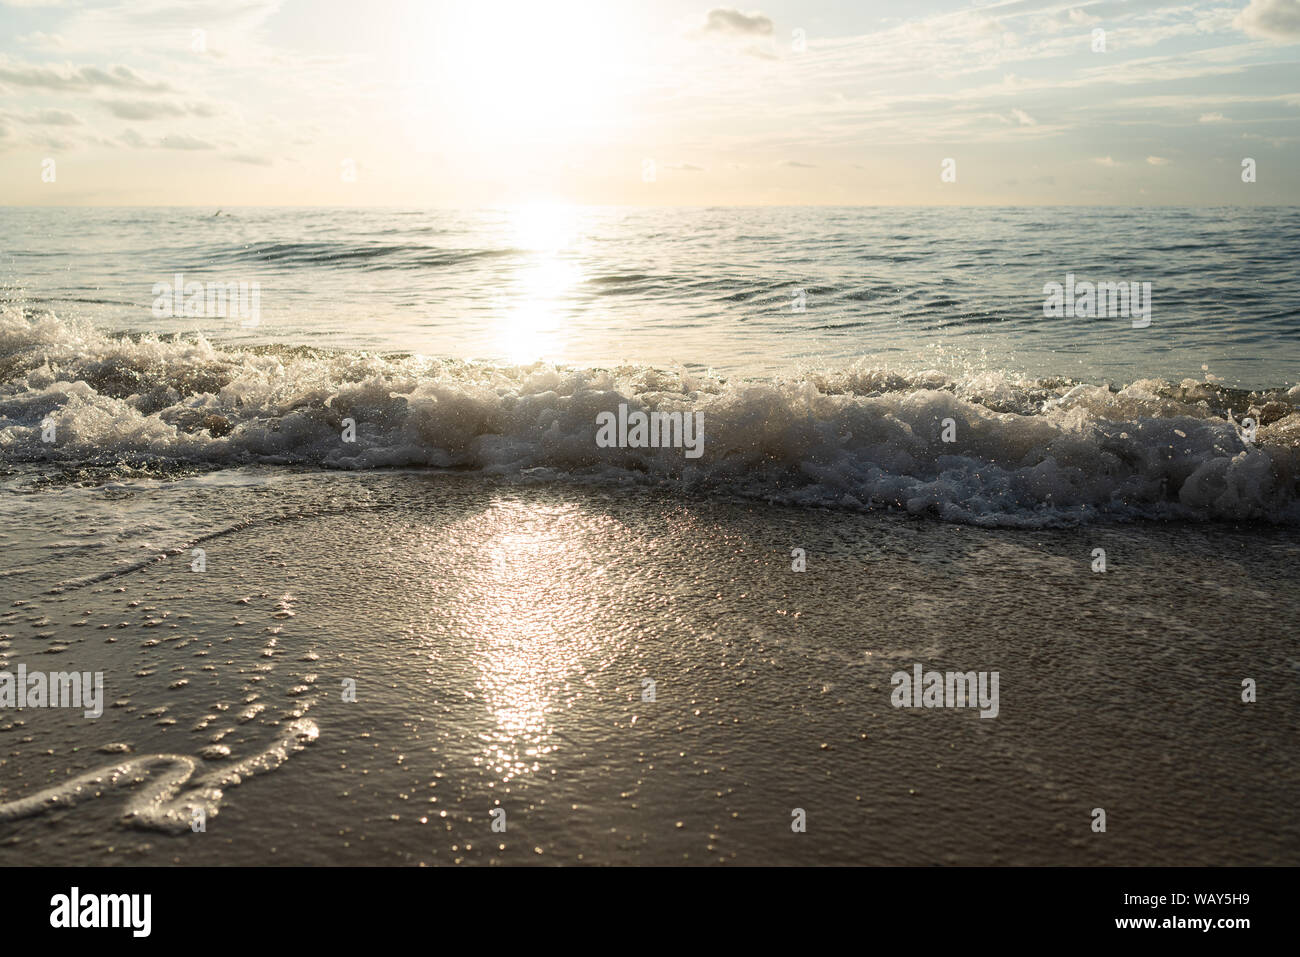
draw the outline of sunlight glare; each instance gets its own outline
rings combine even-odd
[[[537,202],[512,210],[510,228],[512,247],[526,252],[527,258],[511,278],[509,298],[501,304],[501,320],[496,336],[496,350],[513,364],[524,364],[542,359],[558,361],[565,301],[582,280],[583,274],[572,248],[577,236],[577,214],[573,207],[553,202]]]

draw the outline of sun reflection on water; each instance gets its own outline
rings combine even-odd
[[[513,210],[509,228],[512,234],[512,246],[524,252],[524,262],[506,282],[506,291],[495,336],[495,348],[510,362],[521,364],[539,360],[558,361],[562,359],[565,319],[564,311],[573,292],[583,279],[583,272],[574,255],[573,246],[577,233],[577,217],[573,207],[554,203],[536,203]]]

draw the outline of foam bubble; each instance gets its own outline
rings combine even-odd
[[[668,483],[693,491],[730,493],[786,503],[846,507],[888,506],[962,522],[1023,527],[1074,523],[1102,517],[1300,521],[1297,491],[1300,420],[1297,389],[1244,393],[1209,381],[1140,379],[1122,388],[1063,380],[1023,381],[992,370],[957,378],[932,370],[908,372],[873,367],[865,360],[852,367],[766,381],[728,381],[714,376],[630,365],[607,369],[499,365],[303,348],[220,349],[203,339],[118,338],[11,305],[0,312],[0,451],[6,459],[81,467],[125,462],[142,468],[175,466],[294,465],[362,469],[417,466],[466,469],[524,480]],[[687,460],[680,449],[603,449],[595,445],[595,415],[624,403],[644,411],[704,413],[704,456]],[[340,440],[346,418],[356,422],[356,442]],[[46,416],[56,424],[56,442],[41,441]],[[1247,414],[1259,425],[1251,442],[1240,425]],[[955,441],[942,442],[946,424]]]
[[[202,775],[187,790],[181,791],[201,765],[194,757],[175,754],[150,754],[91,770],[29,796],[0,804],[0,821],[13,820],[39,815],[53,809],[74,806],[86,799],[101,796],[100,788],[144,785],[128,802],[123,813],[123,822],[134,827],[179,833],[189,830],[199,811],[208,819],[219,814],[224,789],[238,785],[250,777],[279,767],[293,754],[315,740],[319,732],[314,722],[301,718],[289,726],[283,735],[262,751],[234,763]]]

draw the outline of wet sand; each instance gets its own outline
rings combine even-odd
[[[8,576],[0,633],[0,667],[104,672],[105,712],[95,721],[74,710],[0,710],[0,859],[0,864],[560,864],[1300,864],[1297,653],[1299,531],[1256,526],[1135,524],[1048,531],[987,530],[892,514],[785,508],[648,491],[491,483],[481,478],[408,473],[302,473],[279,479],[272,508],[256,487],[222,489],[220,510],[188,491],[197,527],[224,532],[204,541],[207,571],[191,572],[189,550],[45,594],[52,581],[96,577],[92,561]],[[927,669],[1000,673],[999,715],[982,720],[975,709],[894,709],[890,676],[919,662]],[[11,511],[9,533],[32,542],[56,533]],[[107,772],[76,791],[65,786],[78,775],[127,764],[113,789]],[[211,810],[202,834],[184,826],[194,806]],[[45,789],[64,803],[47,809],[20,803]],[[1258,702],[1241,702],[1244,677],[1258,682]],[[806,550],[807,571],[791,571],[791,549]],[[793,809],[806,811],[807,833],[791,832]],[[1092,572],[1093,549],[1106,549],[1107,572]],[[1091,831],[1095,807],[1106,809],[1107,832]],[[504,808],[506,831],[493,831],[492,808]],[[168,773],[174,789],[146,799]]]

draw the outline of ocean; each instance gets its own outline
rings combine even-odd
[[[0,863],[199,863],[1298,863],[1296,586],[1300,546],[1300,215],[1292,208],[532,208],[491,210],[4,208],[0,218],[0,669],[73,669],[104,676],[103,714],[53,708],[0,711]],[[891,676],[918,666],[1002,674],[999,714],[911,710],[891,704]],[[700,422],[698,457],[678,442],[635,441],[627,420]],[[599,439],[601,415],[618,415],[617,441]],[[1104,836],[1088,826],[1100,806],[1113,822]],[[807,813],[807,833],[791,833],[792,810]]]
[[[852,368],[1058,378],[1124,386],[1146,378],[1214,380],[1248,390],[1293,386],[1300,352],[1300,293],[1293,270],[1300,241],[1300,210],[1290,208],[635,208],[539,206],[495,210],[7,208],[0,271],[6,302],[122,332],[203,334],[219,345],[287,345],[513,363],[543,361],[585,366],[630,363],[744,377],[786,377]],[[1069,274],[1081,281],[1152,284],[1151,326],[1137,331],[1124,321],[1045,319],[1043,286]],[[261,322],[255,329],[199,318],[162,319],[152,314],[155,283],[171,283],[178,272],[188,281],[261,283]]]
[[[1296,370],[1300,356],[1300,285],[1290,271],[1300,237],[1294,210],[924,209],[558,210],[542,206],[513,213],[314,210],[7,210],[2,447],[7,461],[71,475],[85,469],[219,468],[257,464],[352,468],[435,467],[566,478],[659,481],[801,504],[893,507],[988,525],[1033,526],[1118,516],[1295,521]],[[648,411],[704,412],[710,453],[697,463],[667,449],[597,449],[590,440],[594,416],[619,396]],[[1151,284],[1143,317],[1045,315],[1045,287],[1078,283]],[[193,316],[178,287],[237,289],[249,289],[243,316],[199,294]],[[38,424],[55,411],[62,438],[44,442]],[[339,442],[344,417],[356,422],[355,442]]]

